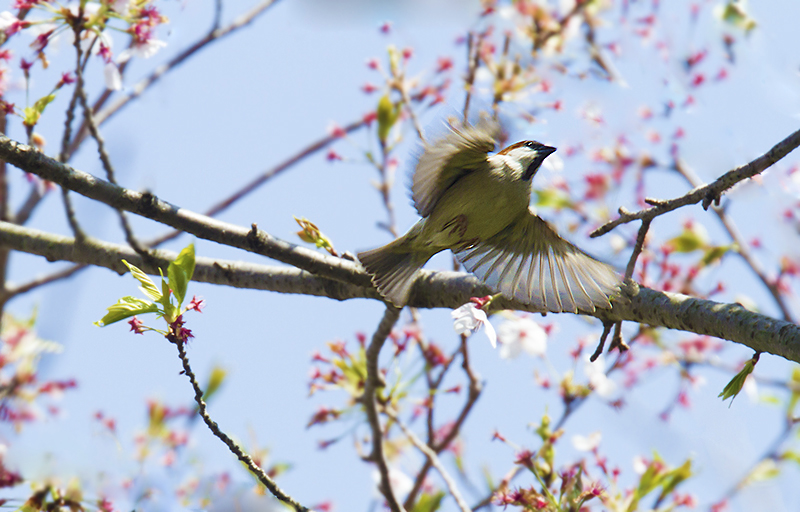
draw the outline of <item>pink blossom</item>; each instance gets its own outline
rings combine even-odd
[[[142,334],[144,333],[144,329],[142,328],[143,324],[144,323],[140,320],[135,316],[127,323],[131,326],[130,332],[131,330],[137,334]]]
[[[446,71],[452,69],[454,64],[452,58],[448,57],[439,57],[437,63],[436,73],[441,73]]]

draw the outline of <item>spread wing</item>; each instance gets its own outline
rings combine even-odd
[[[611,308],[609,297],[619,290],[621,280],[613,268],[596,260],[562,238],[543,220],[529,211],[507,228],[496,235],[472,247],[456,252],[456,256],[466,268],[480,278],[490,287],[506,296],[551,312],[594,312],[596,308]]]
[[[411,188],[414,205],[421,217],[428,217],[438,201],[447,189],[463,175],[470,172],[487,161],[487,154],[495,149],[495,137],[499,130],[499,124],[488,119],[483,119],[477,125],[460,128],[451,128],[450,132],[442,138],[425,146],[423,154],[419,158],[412,180]]]

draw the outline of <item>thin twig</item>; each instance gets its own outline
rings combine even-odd
[[[93,139],[96,141],[98,153],[107,178],[110,183],[117,184],[115,177],[115,172],[103,138],[94,119],[92,109],[89,104],[84,86],[83,73],[81,67],[81,55],[80,40],[81,26],[76,21],[74,29],[75,38],[74,43],[77,55],[76,78],[76,93],[83,109],[85,122]],[[132,248],[144,258],[148,257],[146,250],[140,243],[135,236],[124,211],[116,209],[127,241]],[[66,157],[63,146],[60,160],[63,162]],[[69,200],[65,191],[65,201]],[[65,133],[65,139],[68,140],[68,133]]]
[[[719,202],[721,195],[738,183],[759,174],[784,157],[800,145],[800,129],[787,137],[764,154],[749,163],[729,171],[710,184],[697,187],[683,196],[669,200],[645,199],[652,207],[636,212],[630,212],[623,208],[619,209],[620,217],[608,222],[591,233],[592,238],[597,237],[609,232],[617,226],[637,220],[652,219],[681,207],[701,203],[704,209],[708,209],[711,204]]]
[[[366,351],[366,362],[367,374],[362,401],[365,408],[372,435],[372,449],[369,459],[377,465],[380,475],[380,490],[387,502],[392,512],[401,512],[405,510],[400,504],[395,495],[390,482],[389,470],[383,449],[383,433],[378,413],[377,390],[384,385],[379,372],[378,360],[381,348],[399,317],[400,309],[387,304],[384,315]]]
[[[635,268],[636,262],[642,251],[651,222],[651,219],[643,219],[638,232],[636,241],[633,250],[626,268],[625,279],[632,279]]]
[[[785,441],[791,437],[794,425],[792,421],[787,421],[784,429],[782,430],[765,451],[763,455],[757,459],[757,460],[739,481],[730,488],[723,496],[723,500],[729,500],[732,498],[746,486],[754,469],[761,463],[766,460],[772,460],[778,462],[780,458],[779,450]]]
[[[65,187],[62,186],[61,189],[63,202],[68,223],[76,239],[79,243],[87,238],[85,233],[78,222],[69,194],[69,190]]]
[[[394,238],[398,238],[394,209],[390,194],[394,180],[394,170],[389,164],[389,159],[390,151],[383,142],[381,145],[381,162],[377,166],[381,181],[379,185],[379,190],[387,215],[387,223],[379,223],[379,226],[387,230]]]
[[[47,191],[46,184],[34,179],[31,185],[27,199],[25,201],[10,221],[20,225],[26,224],[38,204]]]
[[[463,125],[466,126],[468,121],[468,116],[476,73],[480,63],[480,56],[479,49],[481,42],[480,37],[477,37],[477,42],[475,42],[476,37],[473,32],[469,32],[467,40],[467,57],[468,63],[467,74],[465,80],[465,102],[463,110]]]
[[[292,507],[296,512],[310,512],[310,509],[302,505],[285,493],[265,471],[226,434],[222,431],[217,423],[210,418],[205,401],[203,399],[203,392],[190,365],[183,340],[170,334],[169,341],[176,345],[183,368],[183,372],[189,380],[194,390],[194,399],[198,406],[198,413],[211,432],[225,444],[228,448],[269,491],[279,500]]]
[[[104,122],[142,94],[161,78],[207,45],[217,41],[231,34],[254,21],[259,16],[279,0],[261,0],[256,6],[234,20],[227,26],[213,30],[164,64],[158,67],[138,83],[132,87],[131,92],[96,114],[95,119],[98,126],[102,125]],[[74,153],[88,134],[88,126],[81,126],[70,146],[69,155]]]
[[[736,252],[747,264],[769,291],[781,311],[784,320],[796,323],[790,310],[788,305],[775,280],[769,278],[760,263],[748,248],[748,244],[743,238],[737,227],[731,218],[726,214],[725,210],[718,208],[713,208],[713,210],[721,222],[736,246]],[[674,168],[692,187],[698,187],[702,185],[700,178],[689,168],[677,159],[674,164]]]
[[[470,362],[467,346],[467,336],[461,335],[461,343],[459,351],[462,356],[462,367],[468,379],[468,393],[466,401],[457,418],[450,429],[438,443],[434,443],[431,448],[436,454],[440,453],[448,447],[459,434],[467,418],[481,394],[482,390],[482,384],[478,376],[472,368]],[[406,508],[412,508],[417,495],[420,491],[424,482],[426,475],[430,471],[432,464],[430,460],[426,460],[416,477],[411,491],[407,497],[404,504]]]
[[[393,411],[386,410],[387,415],[398,425],[401,430],[416,448],[422,452],[438,472],[444,481],[447,488],[459,508],[463,512],[471,512],[470,507],[465,501],[457,487],[455,482],[449,474],[439,458],[436,452],[418,438],[397,416]]]
[[[78,15],[74,22],[73,30],[74,34],[74,45],[76,49],[76,72],[77,76],[74,95],[80,95],[81,81],[81,74],[80,74],[82,50],[80,44],[80,34],[83,27],[84,3],[79,3]],[[78,242],[85,240],[86,236],[79,224],[70,198],[68,188],[61,186],[62,198],[68,223],[75,237]],[[68,112],[68,121],[71,125],[71,118],[70,114],[74,111],[74,105],[72,105],[72,112]],[[59,159],[63,161],[63,152]],[[39,200],[31,206],[35,207]],[[28,196],[30,198],[35,196]]]
[[[225,199],[217,203],[203,213],[209,217],[213,217],[227,209],[237,201],[255,191],[258,187],[304,159],[323,149],[338,139],[339,135],[333,134],[322,138],[312,143],[284,161],[266,171],[249,182]],[[40,286],[55,282],[60,279],[70,277],[87,266],[77,265],[68,269],[55,272],[50,275],[35,279],[26,284],[20,285],[7,292],[12,297],[16,295],[28,292]],[[38,187],[34,186],[28,199],[15,217],[14,222],[22,225],[26,222],[35,206],[42,197]],[[185,232],[174,230],[142,243],[145,247],[154,248],[176,238]],[[341,129],[346,133],[351,133],[367,125],[364,119],[350,123]],[[6,161],[0,159],[0,164],[4,166]]]
[[[406,86],[404,76],[398,77],[398,84],[396,85],[396,89],[400,94],[403,102],[411,120],[414,128],[420,141],[424,142],[425,140],[424,134],[419,121],[413,108]]]
[[[59,161],[66,163],[68,159],[68,155],[69,145],[72,134],[72,125],[75,115],[75,110],[77,105],[79,94],[79,88],[76,80],[76,85],[73,91],[73,93],[66,112],[66,117],[59,156]]]
[[[5,293],[7,300],[21,294],[26,293],[41,286],[67,278],[84,269],[89,267],[89,265],[73,265],[66,268],[32,280],[26,283],[8,288]]]

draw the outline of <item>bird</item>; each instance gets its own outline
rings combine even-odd
[[[411,193],[413,204],[421,218],[406,234],[379,248],[358,253],[357,257],[383,298],[400,308],[408,303],[413,284],[422,266],[435,254],[449,248],[463,266],[496,292],[532,306],[543,312],[595,312],[597,308],[611,309],[610,299],[620,288],[621,280],[614,268],[597,260],[558,235],[555,229],[530,209],[531,183],[544,160],[557,149],[532,140],[517,142],[492,155],[500,129],[498,121],[483,118],[476,125],[451,125],[446,133],[434,142],[425,144],[412,176]]]

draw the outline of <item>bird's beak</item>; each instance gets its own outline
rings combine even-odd
[[[542,164],[545,159],[551,154],[556,151],[555,147],[546,146],[542,145],[541,147],[537,148],[537,155],[535,159],[531,163],[526,170],[523,176],[523,180],[528,180],[532,179]]]
[[[543,146],[536,152],[542,154],[541,158],[540,163],[548,156],[556,151],[556,147],[545,146]],[[539,160],[539,158],[536,159]]]

